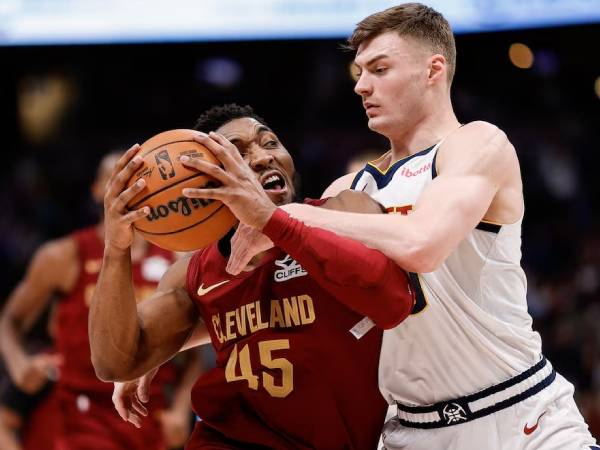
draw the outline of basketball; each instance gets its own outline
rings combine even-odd
[[[193,140],[194,130],[177,129],[164,132],[154,136],[142,144],[138,154],[143,158],[143,164],[128,182],[127,188],[141,178],[145,179],[147,185],[127,205],[128,210],[135,210],[146,206],[150,208],[150,213],[144,218],[134,223],[135,229],[149,241],[165,249],[175,251],[189,251],[202,248],[218,240],[228,232],[237,220],[228,208],[222,202],[208,199],[194,199],[186,197],[182,194],[182,189],[217,186],[218,182],[213,178],[181,164],[180,157],[186,155],[192,158],[201,158],[212,163],[220,163],[208,149]]]

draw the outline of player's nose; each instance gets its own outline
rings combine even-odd
[[[248,152],[248,157],[249,163],[251,168],[256,171],[260,171],[266,169],[272,163],[274,159],[273,155],[264,149],[257,145],[253,145]]]
[[[369,96],[372,92],[372,84],[369,80],[368,75],[364,71],[359,77],[356,82],[354,89],[355,93],[359,95],[364,98]]]

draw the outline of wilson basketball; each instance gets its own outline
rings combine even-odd
[[[145,179],[146,185],[142,191],[127,204],[128,209],[133,210],[148,206],[151,212],[144,218],[134,223],[134,228],[149,241],[163,248],[174,251],[191,251],[207,246],[224,236],[237,220],[227,207],[220,201],[204,199],[193,199],[185,197],[182,193],[182,189],[215,186],[219,184],[211,177],[183,165],[180,161],[181,156],[186,155],[192,158],[201,158],[211,163],[220,164],[209,150],[192,139],[194,130],[178,129],[164,132],[152,137],[142,144],[138,154],[143,157],[143,164],[128,182],[128,187],[141,178]]]

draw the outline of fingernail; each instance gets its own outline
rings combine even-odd
[[[137,187],[138,186],[139,187],[143,187],[146,183],[144,179],[142,178],[140,179],[136,182]]]
[[[182,191],[183,195],[185,195],[185,196],[189,195],[190,191],[189,189],[185,188]]]
[[[150,213],[150,208],[148,207],[144,207],[143,209],[143,213],[147,215],[148,214]]]
[[[185,155],[181,155],[183,156],[180,156],[180,161],[182,162],[186,162],[190,160],[189,156]]]
[[[139,164],[142,160],[142,157],[138,155],[136,155],[133,159],[133,160],[135,164]]]

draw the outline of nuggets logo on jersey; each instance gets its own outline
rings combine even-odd
[[[274,271],[274,280],[277,282],[281,282],[286,281],[290,279],[302,276],[306,276],[308,274],[302,267],[298,262],[293,259],[288,255],[281,260],[276,260],[275,264],[281,268],[281,269]]]

